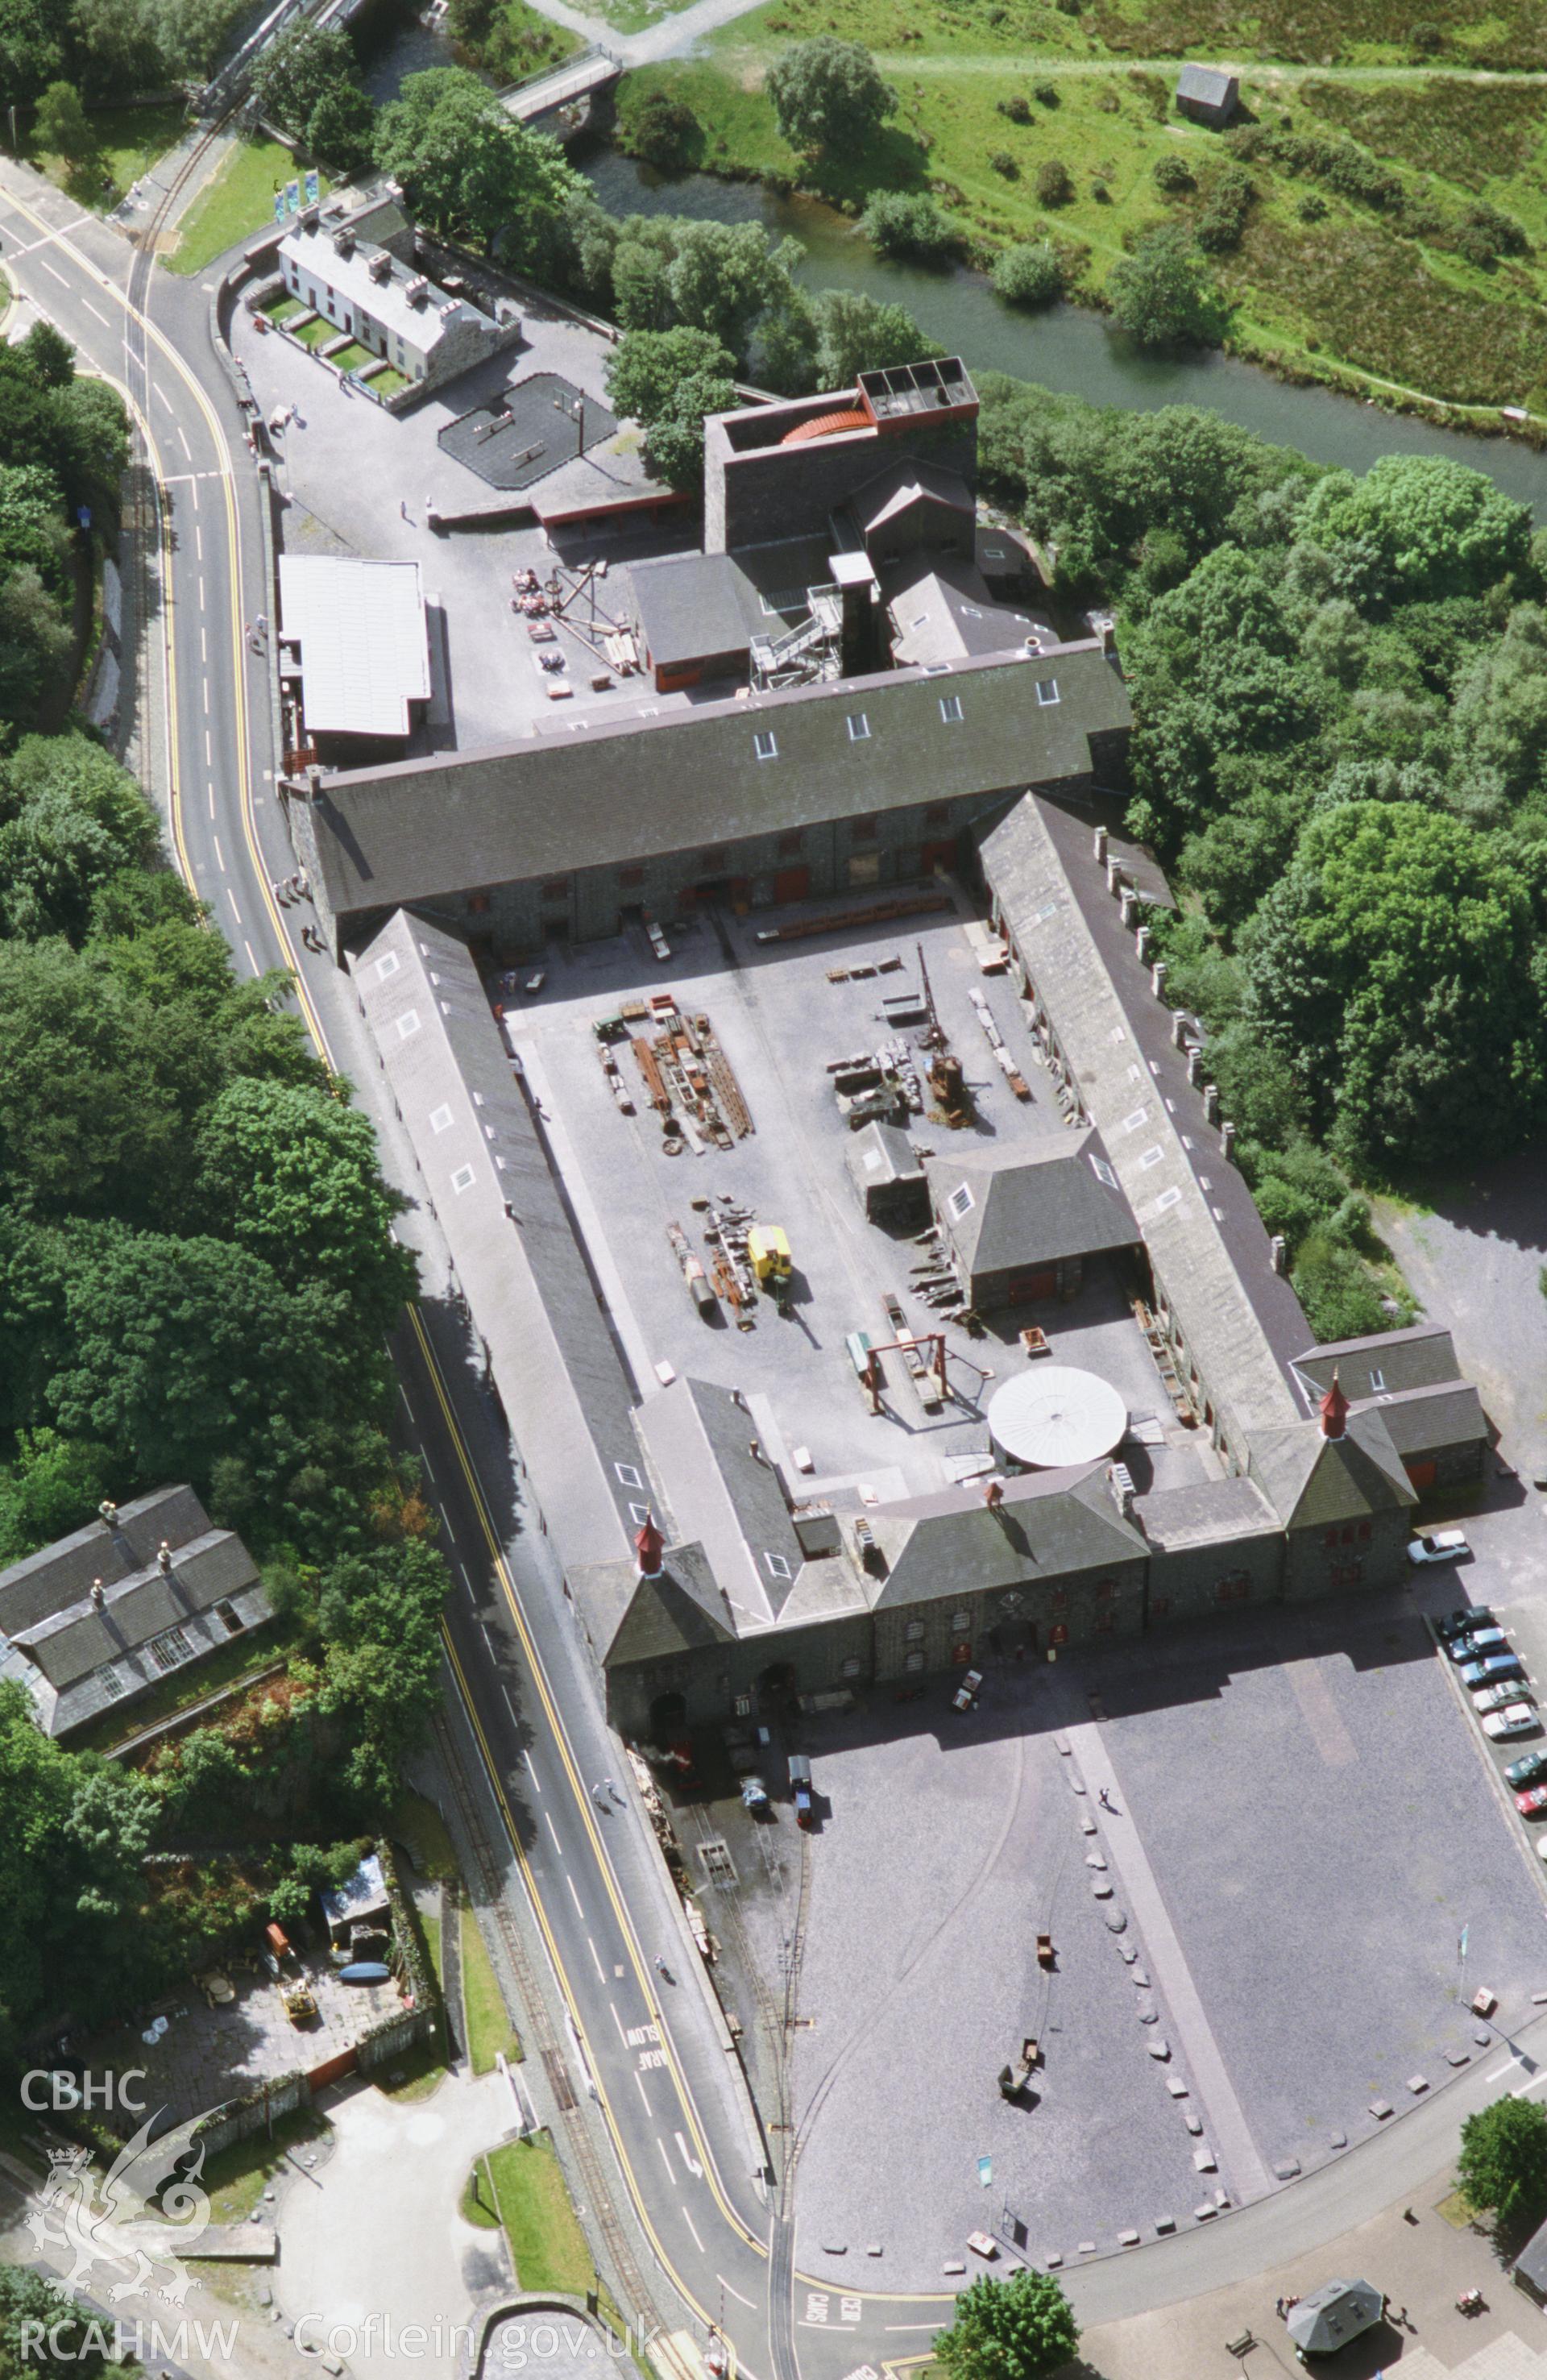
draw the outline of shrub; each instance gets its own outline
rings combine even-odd
[[[993,268],[992,284],[997,295],[1009,303],[1028,307],[1039,307],[1054,302],[1064,294],[1064,270],[1055,250],[1045,243],[1023,243],[1008,248],[997,259]]]
[[[1067,166],[1059,160],[1048,159],[1038,169],[1035,180],[1035,193],[1039,203],[1045,207],[1058,208],[1066,204],[1074,197],[1074,185]]]
[[[1306,223],[1314,223],[1323,220],[1330,212],[1326,200],[1318,192],[1312,191],[1303,195],[1298,203],[1297,212],[1299,219]]]
[[[1033,85],[1033,95],[1041,106],[1052,109],[1058,108],[1061,103],[1060,94],[1056,84],[1048,80],[1042,80]]]
[[[1208,200],[1194,227],[1198,245],[1210,254],[1223,253],[1239,247],[1256,192],[1255,185],[1243,166],[1229,165],[1210,190]]]
[[[1008,179],[1019,178],[1020,169],[1018,163],[1011,153],[1004,150],[997,150],[990,153],[989,163],[993,170]]]
[[[1096,96],[1095,104],[1102,112],[1115,114],[1120,113],[1120,103],[1116,92],[1107,85],[1104,84],[1099,90]]]
[[[1029,101],[1023,94],[1016,93],[996,103],[997,111],[1014,123],[1023,125],[1030,121],[1032,113]]]
[[[664,91],[654,91],[647,96],[635,114],[629,128],[629,144],[635,154],[659,167],[671,168],[690,163],[701,140],[701,126],[690,106]]]
[[[1173,195],[1190,190],[1195,187],[1193,176],[1186,163],[1180,156],[1168,154],[1157,160],[1153,168],[1152,177],[1155,186],[1163,194]]]
[[[932,261],[944,259],[957,248],[957,236],[949,223],[928,196],[899,192],[878,192],[871,198],[860,219],[860,226],[879,253],[889,256],[910,256]]]
[[[1410,26],[1408,38],[1411,48],[1421,56],[1432,55],[1444,46],[1446,37],[1444,29],[1437,23],[1428,20],[1420,20]]]
[[[1105,178],[1098,176],[1094,178],[1091,187],[1092,197],[1095,203],[1105,205],[1111,203],[1111,194],[1110,186]]]

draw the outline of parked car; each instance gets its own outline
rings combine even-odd
[[[1446,1643],[1456,1636],[1496,1624],[1494,1613],[1490,1607],[1474,1605],[1462,1608],[1434,1621],[1436,1633]]]
[[[1518,1658],[1513,1652],[1493,1655],[1467,1664],[1459,1670],[1460,1682],[1468,1688],[1475,1688],[1494,1682],[1502,1679],[1520,1677],[1523,1673]]]
[[[813,1789],[810,1758],[803,1754],[793,1754],[789,1756],[788,1770],[796,1823],[803,1829],[809,1830],[813,1824]]]
[[[1508,1765],[1504,1773],[1508,1783],[1516,1790],[1523,1790],[1547,1780],[1547,1751],[1537,1751],[1524,1755]]]
[[[741,1797],[744,1808],[755,1815],[763,1815],[769,1808],[769,1799],[764,1780],[755,1774],[749,1774],[742,1779]]]
[[[1408,1561],[1417,1566],[1452,1561],[1467,1557],[1470,1550],[1462,1530],[1447,1529],[1424,1534],[1409,1542],[1408,1551]]]
[[[1474,1709],[1479,1716],[1504,1707],[1509,1703],[1533,1699],[1518,1680],[1500,1682],[1474,1691],[1471,1697]]]
[[[968,1669],[952,1697],[953,1707],[959,1711],[967,1711],[973,1706],[983,1683],[983,1674],[974,1669]]]
[[[1457,1635],[1449,1641],[1447,1650],[1452,1660],[1460,1663],[1480,1659],[1507,1647],[1508,1642],[1506,1632],[1496,1626],[1488,1626]]]
[[[1493,1741],[1511,1740],[1537,1731],[1541,1725],[1539,1714],[1527,1703],[1513,1703],[1484,1717],[1481,1721],[1483,1731]]]
[[[1517,1794],[1517,1808],[1523,1816],[1534,1816],[1547,1810],[1547,1785],[1540,1785],[1527,1791]]]

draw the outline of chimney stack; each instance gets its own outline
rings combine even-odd
[[[1097,825],[1094,832],[1094,854],[1096,864],[1104,868],[1106,865],[1107,848],[1107,829],[1103,825]]]
[[[168,1541],[163,1539],[159,1546],[157,1555],[158,1567],[163,1574],[170,1574],[173,1565],[172,1551]]]
[[[1152,929],[1147,925],[1140,925],[1137,929],[1135,937],[1137,955],[1141,965],[1148,965],[1150,962],[1150,952],[1153,937]]]
[[[1203,1053],[1201,1046],[1195,1045],[1188,1051],[1188,1079],[1190,1087],[1197,1087],[1201,1085],[1203,1064]]]
[[[1321,1402],[1321,1434],[1324,1439],[1336,1440],[1345,1438],[1348,1406],[1348,1402],[1341,1390],[1337,1371],[1335,1367],[1332,1384]]]
[[[1179,1050],[1184,1047],[1187,1026],[1187,1018],[1185,1013],[1179,1010],[1173,1014],[1171,1026],[1171,1038],[1173,1046]]]
[[[1236,1134],[1236,1127],[1233,1122],[1227,1120],[1222,1123],[1220,1127],[1222,1153],[1227,1162],[1232,1159]]]
[[[1286,1271],[1287,1245],[1285,1234],[1274,1234],[1271,1240],[1270,1247],[1273,1269],[1275,1273],[1282,1274]]]
[[[90,1599],[93,1608],[101,1609],[104,1603],[104,1593],[102,1579],[98,1577],[93,1579],[90,1592]]]
[[[115,1528],[117,1523],[118,1510],[116,1503],[110,1499],[104,1499],[99,1506],[99,1514],[104,1524],[110,1531]]]
[[[1123,926],[1129,929],[1133,926],[1138,905],[1138,895],[1131,886],[1125,885],[1120,892],[1120,916]]]
[[[1151,978],[1154,995],[1159,1000],[1164,997],[1167,970],[1165,959],[1154,961],[1152,970]]]
[[[1212,1083],[1204,1087],[1203,1100],[1205,1121],[1212,1125],[1218,1122],[1220,1096],[1217,1086]]]

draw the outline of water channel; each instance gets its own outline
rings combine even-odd
[[[1318,387],[1290,385],[1223,354],[1202,352],[1165,358],[1142,352],[1094,311],[1066,305],[1030,314],[1002,305],[983,275],[961,270],[938,271],[879,259],[844,216],[814,201],[782,198],[755,182],[724,181],[701,173],[670,177],[602,144],[574,153],[602,204],[613,214],[668,213],[728,222],[759,221],[776,237],[794,236],[806,253],[798,277],[810,287],[842,287],[905,305],[928,335],[978,373],[994,369],[1099,403],[1138,409],[1184,402],[1208,407],[1271,442],[1293,446],[1321,461],[1361,472],[1382,455],[1397,452],[1446,454],[1491,475],[1502,488],[1547,520],[1547,456],[1513,439],[1476,437],[1442,430]],[[422,28],[405,7],[400,17],[382,11],[369,41],[367,83],[378,100],[393,96],[403,75],[450,59],[443,37]]]

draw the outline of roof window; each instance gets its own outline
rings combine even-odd
[[[401,1039],[406,1040],[420,1030],[420,1020],[417,1010],[410,1010],[403,1014],[397,1021],[397,1029]]]
[[[429,1120],[432,1131],[438,1135],[452,1126],[453,1120],[453,1111],[449,1104],[443,1104],[431,1112]]]
[[[960,1220],[965,1217],[972,1209],[975,1202],[972,1190],[966,1183],[962,1183],[949,1194],[948,1204],[953,1216]]]
[[[1058,704],[1060,698],[1057,679],[1036,681],[1036,698],[1040,706],[1048,707]]]
[[[849,740],[855,742],[870,740],[871,731],[867,714],[863,712],[846,715],[846,722]]]
[[[475,1169],[470,1165],[464,1165],[451,1175],[451,1185],[453,1191],[460,1195],[472,1186],[476,1179]]]
[[[955,693],[939,698],[940,715],[943,722],[951,723],[961,722],[963,716],[961,698]]]
[[[379,980],[383,980],[398,971],[400,962],[397,952],[390,951],[381,956],[376,963],[376,973]]]
[[[151,1641],[147,1647],[151,1658],[158,1669],[165,1672],[194,1658],[194,1647],[181,1628],[175,1627]]]
[[[765,1550],[764,1559],[770,1575],[777,1580],[790,1580],[792,1574],[787,1557]]]
[[[620,1484],[625,1488],[641,1488],[645,1486],[641,1475],[635,1467],[630,1464],[615,1462],[614,1466],[615,1475]]]
[[[755,754],[759,760],[767,760],[778,757],[777,738],[772,731],[757,731],[754,737]]]
[[[1372,1367],[1369,1377],[1371,1390],[1375,1393],[1384,1393],[1386,1388],[1383,1370]]]
[[[1092,1168],[1098,1179],[1115,1192],[1118,1189],[1118,1181],[1114,1170],[1107,1160],[1093,1152],[1089,1157]]]

